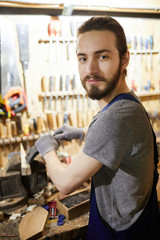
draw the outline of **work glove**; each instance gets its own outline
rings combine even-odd
[[[56,140],[62,140],[71,141],[73,139],[78,139],[83,140],[84,136],[83,130],[82,128],[78,128],[66,125],[65,123],[63,126],[55,131],[54,134]]]
[[[48,134],[46,135],[45,135],[39,138],[35,143],[35,145],[38,151],[43,158],[44,158],[44,155],[49,152],[53,150],[56,151],[57,151],[57,148],[58,150],[60,144],[59,143],[54,137],[55,136],[53,136],[49,134]]]

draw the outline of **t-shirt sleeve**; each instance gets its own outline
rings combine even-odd
[[[83,149],[83,152],[87,155],[94,158],[100,162],[113,170],[115,170],[122,162],[126,160],[128,155],[131,150],[131,132],[128,127],[126,122],[123,118],[116,116],[117,115],[111,116],[114,115],[110,113],[108,114],[103,114],[98,118],[93,121],[90,125],[88,130],[85,142]]]

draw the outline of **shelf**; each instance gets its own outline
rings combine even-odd
[[[140,55],[143,54],[160,54],[160,50],[141,50],[137,49],[139,50],[129,50],[130,54],[136,55],[135,54],[137,55],[140,54]]]
[[[49,38],[47,39],[39,39],[38,42],[39,44],[43,43],[47,44],[51,42],[50,41],[53,43],[59,43],[63,44],[75,42],[77,41],[77,38],[73,37],[63,38],[65,37],[54,37],[50,39]],[[133,55],[137,54],[135,55],[141,54],[139,55],[144,54],[160,54],[160,50],[154,49],[156,50],[152,49],[145,50],[141,49],[143,50],[139,49],[135,50],[129,49],[130,54],[132,55],[133,53]]]
[[[81,91],[81,92],[76,90],[72,91],[67,91],[63,90],[65,91],[58,91],[56,94],[55,91],[49,92],[50,91],[45,92],[41,92],[39,95],[39,96],[44,98],[45,97],[52,97],[50,96],[55,97],[60,97],[64,96],[62,97],[69,96],[75,96],[79,95],[84,96],[86,95],[86,93]]]
[[[142,100],[140,101],[147,100],[152,100],[153,99],[154,100],[158,98],[160,98],[160,91],[151,91],[153,92],[148,92],[136,93],[136,95]]]
[[[72,8],[73,6],[73,10],[71,13],[72,16],[85,16],[102,15],[106,14],[110,16],[128,17],[153,18],[160,18],[160,10],[159,6],[150,7],[146,7],[146,4],[145,6],[140,8],[135,6],[136,7],[113,7],[109,5],[107,6],[98,6],[96,3],[96,6],[89,4],[86,3],[85,5],[79,4],[71,6]],[[18,15],[26,14],[30,15],[31,14],[57,16],[62,15],[65,7],[63,0],[60,4],[56,4],[45,1],[29,1],[25,2],[15,1],[1,1],[0,4],[0,14],[20,14]]]
[[[1,146],[5,145],[9,145],[11,144],[23,142],[32,141],[39,139],[39,137],[43,136],[47,133],[48,133],[47,131],[46,133],[34,134],[27,136],[21,136],[20,138],[20,136],[8,138],[0,139],[0,144]],[[50,133],[53,132],[52,130]]]
[[[42,92],[38,95],[41,97],[51,97],[49,96],[55,97],[59,97],[64,96],[62,97],[69,96],[78,96],[76,95],[86,96],[86,93],[81,91],[81,92],[76,90],[74,91],[67,91],[63,90],[65,91],[58,91],[56,94],[55,91],[49,92],[50,91],[44,92]],[[137,91],[136,95],[140,98],[147,98],[151,97],[150,98],[154,97],[159,98],[160,96],[160,91],[156,91],[148,92],[145,91],[145,92],[138,93]]]
[[[67,37],[69,38],[63,37],[51,37],[53,38],[43,39],[39,39],[38,42],[40,45],[42,43],[47,44],[51,42],[54,43],[58,43],[65,44],[63,43],[67,44],[66,43],[76,42],[77,40],[77,38],[73,37]]]

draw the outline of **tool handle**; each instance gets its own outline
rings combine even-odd
[[[137,48],[137,37],[135,35],[133,39],[134,50],[138,49]]]
[[[11,138],[12,136],[11,122],[11,120],[9,118],[5,120],[5,122],[7,133],[7,138]]]
[[[147,51],[148,47],[148,40],[149,39],[145,38],[145,48]]]
[[[1,119],[0,120],[0,138],[3,139],[5,138],[4,127],[4,125]]]
[[[13,138],[14,137],[18,136],[17,135],[17,129],[16,122],[15,121],[11,121],[11,126]]]
[[[140,45],[141,51],[143,48],[143,44],[144,46],[143,41],[143,37],[141,35],[140,40]]]
[[[149,38],[150,49],[153,50],[153,35],[150,35]]]
[[[16,114],[17,124],[17,126],[18,134],[22,134],[22,122],[21,117],[22,119],[22,115],[23,114],[20,113]]]
[[[51,19],[50,23],[48,25],[48,34],[50,38],[53,34],[54,36],[54,24],[55,26],[54,20]]]

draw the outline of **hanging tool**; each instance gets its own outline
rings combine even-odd
[[[64,88],[63,83],[63,77],[64,76],[60,75],[60,84],[61,98],[61,111],[63,111],[64,107],[64,97],[63,86]]]
[[[82,110],[80,102],[81,102],[80,88],[81,90],[80,85],[80,81],[77,81],[78,84],[77,89],[78,87],[77,100],[77,124],[80,129],[82,126]]]
[[[142,52],[144,45],[143,41],[143,37],[141,35],[139,42],[140,40],[140,48]],[[141,55],[141,62],[142,60],[143,53],[141,52],[140,55]]]
[[[23,143],[20,143],[20,147],[21,159],[21,174],[22,176],[31,175],[31,168],[25,157],[26,155],[24,148],[22,144]]]
[[[22,114],[21,113],[17,113],[16,116],[17,130],[19,135],[21,135],[23,131],[22,130]]]
[[[73,45],[72,43],[73,47],[71,48],[72,52],[71,57],[74,62],[74,59],[76,59],[76,44],[77,46],[76,34],[77,32],[76,25],[75,21],[71,21],[70,23],[70,27],[71,35],[73,38]]]
[[[11,122],[10,118],[8,118],[5,120],[6,132],[7,138],[11,138],[12,136]]]
[[[48,30],[49,40],[48,55],[47,61],[49,62],[51,58],[51,54],[52,52],[51,48],[53,43],[52,44],[54,33],[54,24],[55,24],[53,19],[51,17],[51,20],[49,24],[48,25]]]
[[[5,134],[3,121],[0,119],[0,138],[3,139],[6,137]]]
[[[16,40],[17,34],[14,23],[9,20],[5,17],[0,16],[0,95],[1,99],[3,99],[5,94],[6,94],[11,87],[20,87],[21,85],[17,65],[17,51]],[[4,115],[6,113],[2,111]]]
[[[136,53],[137,47],[137,38],[135,35],[133,39],[134,55],[134,66],[136,71],[136,59],[137,51]]]
[[[49,102],[49,110],[50,110],[53,108],[51,107],[52,105],[53,93],[52,93],[54,86],[54,78],[52,74],[49,79],[49,89],[50,93]]]
[[[153,69],[153,60],[152,56],[153,46],[154,42],[153,41],[153,35],[150,35],[149,38],[150,54],[151,60],[151,72]]]
[[[0,116],[4,116],[11,117],[11,111],[8,111],[6,110],[5,101],[6,100],[2,99],[2,95],[0,93]]]
[[[143,59],[143,50],[144,44],[142,35],[139,40],[140,50],[140,62],[141,64],[139,64],[139,68],[137,69],[139,69],[139,73],[137,75],[139,76],[138,81],[138,92],[141,93],[142,89],[142,67],[141,66]]]
[[[15,116],[15,114],[24,110],[27,109],[28,105],[27,107],[27,101],[26,96],[24,90],[20,87],[13,87],[11,88],[10,88],[8,92],[5,94],[4,98],[6,110],[7,112],[10,111],[11,111],[11,115],[14,116]]]
[[[127,38],[127,46],[129,50],[132,46],[131,39],[128,35]]]
[[[60,87],[61,95],[60,95],[61,97],[61,101],[59,101],[61,104],[62,105],[57,106],[58,113],[57,114],[57,121],[58,127],[61,127],[63,125],[64,119],[63,113],[64,107],[64,99],[63,84],[63,77],[61,74],[59,80],[59,84],[58,86]],[[56,102],[58,103],[58,101]]]
[[[21,60],[23,70],[24,84],[25,91],[27,99],[28,106],[27,109],[28,116],[30,116],[32,112],[31,109],[32,104],[31,103],[30,90],[29,85],[30,87],[30,83],[28,75],[28,71],[29,55],[29,38],[28,25],[26,24],[17,24],[17,30],[19,46],[20,58],[20,62]]]
[[[72,111],[70,115],[69,113],[68,119],[69,117],[69,121],[71,126],[75,126],[76,128],[77,124],[77,116],[76,112],[77,114],[76,97],[76,92],[75,94],[76,86],[76,76],[74,73],[72,83],[72,92],[73,90],[72,97]]]
[[[148,42],[148,40],[149,39],[145,38],[145,70],[148,71],[147,58]]]
[[[46,96],[47,88],[47,79],[44,75],[41,79],[41,89],[43,93],[44,91],[44,98],[43,107],[43,111],[45,111],[47,106],[47,94]]]
[[[68,108],[69,94],[69,89],[70,81],[70,77],[68,74],[66,77],[66,89],[65,104],[64,119],[64,124],[68,124]]]
[[[61,33],[61,27],[59,19],[58,18],[54,20],[54,36],[56,40],[56,55],[55,53],[56,58],[58,61],[62,59],[59,58],[61,57],[60,50],[61,49],[60,46],[60,41],[56,38],[59,37],[60,37]]]

